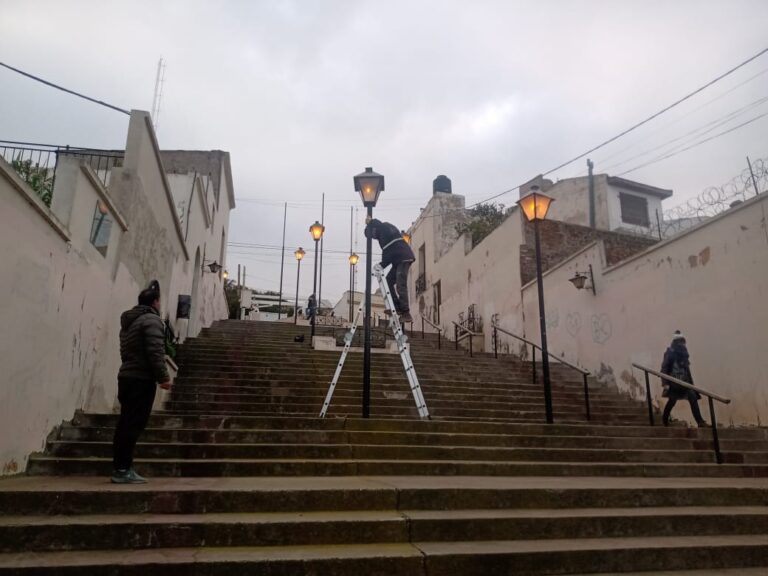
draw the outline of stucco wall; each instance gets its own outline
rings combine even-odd
[[[123,168],[114,168],[105,189],[91,169],[78,159],[62,155],[58,163],[52,209],[48,209],[10,167],[0,159],[0,267],[9,272],[0,276],[0,289],[5,296],[0,302],[0,367],[0,476],[24,471],[29,453],[41,449],[49,432],[78,409],[109,413],[116,405],[116,376],[119,365],[119,314],[136,304],[137,293],[152,279],[161,280],[162,314],[175,321],[177,296],[196,287],[200,297],[194,313],[196,330],[228,315],[221,274],[204,273],[188,255],[190,250],[184,240],[147,112],[134,111],[131,117]],[[218,260],[226,240],[229,210],[234,204],[228,158],[225,165],[216,175],[222,180],[219,215],[214,224],[190,223],[189,237],[193,250],[208,251]],[[114,221],[105,255],[89,242],[97,200],[102,201]]]
[[[765,341],[768,324],[768,233],[766,226],[768,211],[768,196],[756,198],[674,239],[667,241],[613,267],[606,267],[603,244],[594,244],[546,274],[543,278],[546,299],[549,350],[590,370],[602,381],[614,384],[634,397],[645,398],[643,373],[631,367],[633,361],[658,370],[674,329],[686,333],[691,356],[695,384],[734,400],[730,406],[717,405],[718,418],[725,423],[755,424],[768,422],[768,365],[765,361]],[[537,295],[535,281],[522,289],[527,335],[539,340]],[[577,291],[568,280],[578,270],[584,273],[589,263],[593,266],[597,296],[587,290]],[[662,402],[660,381],[652,377],[654,403]],[[681,404],[675,408],[675,417],[692,419],[687,405]],[[704,415],[709,418],[708,411],[703,403]]]

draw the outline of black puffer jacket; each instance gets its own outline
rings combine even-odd
[[[415,257],[411,248],[403,238],[401,232],[392,224],[374,219],[366,226],[365,233],[365,237],[372,237],[372,232],[375,227],[377,232],[376,237],[382,249],[382,260],[381,264],[384,269],[392,263],[396,264],[406,261],[414,261]]]
[[[158,382],[164,382],[169,380],[169,375],[166,367],[164,355],[164,325],[159,315],[155,309],[149,306],[138,305],[121,315],[120,347],[122,364],[118,373],[118,378],[131,378],[151,380]]]

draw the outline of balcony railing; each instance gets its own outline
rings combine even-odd
[[[106,186],[112,169],[123,165],[124,151],[90,149],[0,140],[0,157],[10,164],[17,173],[40,197],[46,205],[50,206],[54,189],[56,170],[60,156],[74,157],[82,160],[93,169],[99,180]]]

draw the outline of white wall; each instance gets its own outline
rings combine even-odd
[[[550,351],[590,370],[600,379],[638,398],[646,396],[643,373],[630,365],[636,362],[658,370],[674,329],[680,329],[687,337],[695,383],[703,388],[733,399],[732,405],[717,405],[718,418],[725,423],[765,424],[768,419],[768,365],[765,361],[766,338],[768,323],[768,235],[766,224],[768,213],[768,196],[760,196],[702,225],[608,269],[604,268],[604,257],[600,244],[593,245],[545,274],[544,280]],[[533,339],[539,338],[536,286],[535,281],[522,290],[526,332]],[[578,270],[583,272],[591,262],[595,275],[596,297],[588,290],[577,291],[568,280]],[[681,404],[675,408],[675,417],[691,419],[688,405]],[[654,403],[662,402],[658,378],[652,378]],[[708,411],[703,403],[703,412],[708,419]]]
[[[611,230],[621,229],[631,231],[642,234],[657,233],[658,228],[656,218],[657,212],[660,221],[662,217],[662,199],[656,196],[643,194],[628,190],[622,189],[613,185],[608,185],[608,206],[609,228]],[[623,194],[640,197],[646,199],[648,211],[649,222],[649,226],[645,227],[626,223],[622,220],[620,198],[620,194]]]

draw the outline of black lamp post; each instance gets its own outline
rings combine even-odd
[[[299,278],[300,280],[300,267],[301,261],[306,253],[302,247],[299,247],[294,253],[298,265],[297,268],[297,274],[296,295],[294,313],[294,324],[297,324],[298,310]]]
[[[545,404],[546,420],[548,424],[553,424],[553,415],[551,385],[549,369],[545,311],[542,271],[539,222],[544,220],[550,205],[553,199],[541,193],[538,186],[532,186],[529,193],[517,202],[529,222],[534,222],[537,280],[539,307],[543,378],[544,382]]]
[[[355,253],[351,253],[349,257],[350,269],[350,278],[349,309],[349,314],[350,326],[354,320],[353,316],[354,304],[354,289],[355,267],[359,260],[359,256]]]
[[[315,336],[316,317],[320,307],[320,303],[317,298],[317,285],[318,263],[318,248],[319,242],[323,235],[325,228],[320,222],[316,221],[309,229],[311,235],[315,243],[314,281],[313,282],[313,292],[312,296],[315,301],[315,308],[312,314],[311,325],[311,338]]]
[[[367,234],[366,245],[366,276],[365,299],[364,332],[364,351],[362,417],[367,419],[370,414],[370,398],[371,324],[371,289],[372,261],[372,237]],[[372,168],[367,167],[363,173],[353,176],[355,191],[359,192],[364,205],[367,210],[367,223],[373,218],[373,208],[376,204],[380,194],[384,189],[384,177],[374,172]]]

